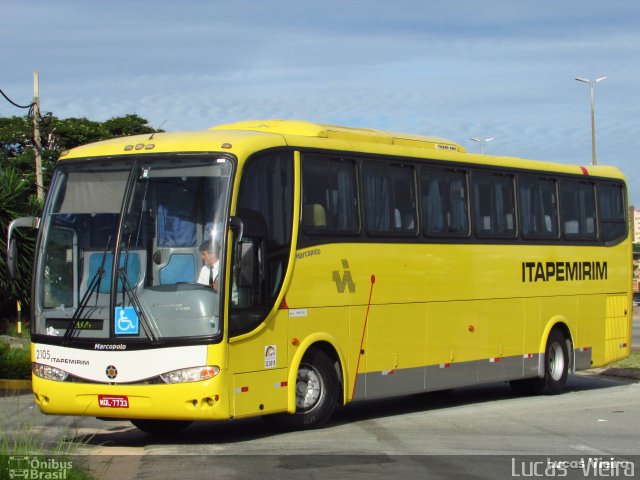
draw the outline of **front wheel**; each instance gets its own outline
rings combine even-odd
[[[311,349],[304,356],[298,369],[295,387],[296,403],[296,414],[280,414],[269,417],[279,427],[286,430],[295,430],[315,428],[324,424],[332,415],[338,404],[339,383],[337,373],[331,360],[323,351],[316,349]]]

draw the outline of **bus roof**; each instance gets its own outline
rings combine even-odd
[[[545,161],[524,159],[516,157],[485,155],[467,153],[465,148],[453,141],[436,137],[323,124],[292,120],[252,120],[219,125],[209,128],[209,131],[222,132],[254,132],[275,134],[283,137],[287,145],[295,147],[307,147],[368,153],[376,153],[412,157],[418,159],[438,159],[461,163],[534,170],[543,170],[563,173],[598,176],[624,179],[622,172],[614,166],[582,166]]]
[[[452,141],[436,137],[409,134],[405,133],[389,132],[372,129],[356,128],[291,120],[257,120],[255,121],[245,121],[211,127],[209,130],[237,130],[273,133],[285,136],[296,136],[313,137],[348,141],[363,142],[439,150],[465,152],[464,147]]]
[[[377,154],[420,159],[442,160],[467,165],[490,165],[496,167],[533,170],[624,179],[624,175],[617,168],[609,166],[583,166],[502,156],[467,153],[464,147],[452,141],[436,137],[339,126],[292,120],[253,120],[215,126],[203,131],[181,132],[166,132],[117,138],[77,147],[61,154],[60,161],[75,158],[91,158],[95,159],[124,154],[143,154],[181,152],[230,152],[243,159],[260,150],[281,147],[307,148],[367,154]]]

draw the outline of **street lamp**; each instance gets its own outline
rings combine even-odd
[[[484,138],[472,137],[470,139],[474,141],[479,142],[481,145],[481,154],[484,154],[484,147],[486,143],[491,141],[495,139],[495,137],[488,138]]]
[[[590,85],[591,104],[591,118],[592,140],[592,165],[597,165],[596,156],[595,129],[595,118],[594,95],[594,90],[595,84],[606,79],[608,76],[605,76],[594,79],[596,80],[591,80],[580,77],[577,77],[574,79],[580,82],[587,83]]]

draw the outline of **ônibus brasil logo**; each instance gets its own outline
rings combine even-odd
[[[33,479],[64,480],[68,478],[73,466],[72,462],[70,461],[53,458],[47,458],[32,456],[9,456],[8,461],[8,471],[10,479]]]

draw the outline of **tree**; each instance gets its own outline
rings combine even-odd
[[[91,121],[85,118],[74,118],[60,119],[50,114],[40,117],[39,125],[41,133],[43,177],[43,182],[46,190],[50,180],[54,165],[62,151],[71,149],[80,145],[122,136],[145,134],[156,132],[149,124],[147,120],[135,114],[112,118],[104,122]],[[23,179],[30,183],[31,188],[35,194],[35,178],[33,144],[33,124],[29,117],[0,117],[0,167],[4,170],[12,166]]]
[[[31,268],[33,264],[35,241],[35,231],[27,229],[15,229],[17,239],[18,257],[15,280],[9,280],[5,254],[7,246],[6,241],[6,234],[10,221],[18,217],[35,215],[41,210],[41,206],[36,197],[32,194],[29,183],[21,178],[17,170],[13,168],[7,168],[0,177],[0,226],[3,233],[0,237],[0,247],[2,254],[0,258],[0,316],[5,317],[15,310],[16,300],[20,301],[26,308],[30,303]]]
[[[24,229],[17,229],[16,233],[19,247],[19,261],[16,281],[9,281],[6,269],[6,235],[9,222],[13,219],[22,216],[39,215],[43,206],[35,198],[35,161],[33,149],[33,125],[31,117],[13,117],[0,117],[0,169],[3,173],[0,177],[0,225],[2,229],[0,235],[0,296],[0,317],[5,317],[15,310],[15,301],[20,300],[28,309],[35,238],[35,232]],[[63,151],[85,144],[122,136],[153,133],[157,131],[150,127],[147,120],[135,114],[112,118],[104,122],[91,121],[85,118],[74,118],[60,119],[48,113],[38,120],[41,133],[43,180],[45,192],[49,184],[55,163]]]

